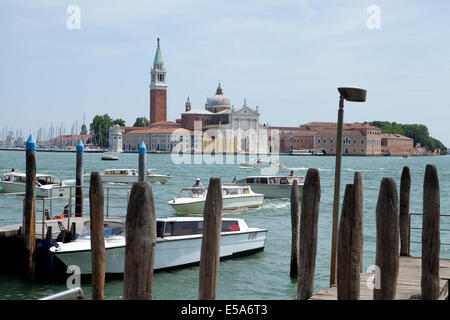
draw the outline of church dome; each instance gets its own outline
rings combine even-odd
[[[207,109],[215,109],[219,108],[222,110],[225,108],[231,108],[231,104],[229,99],[225,96],[223,95],[222,90],[220,83],[214,96],[207,99],[206,106]]]

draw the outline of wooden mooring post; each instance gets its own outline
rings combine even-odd
[[[400,198],[399,219],[400,241],[400,256],[410,256],[410,215],[409,211],[410,197],[411,179],[409,167],[408,166],[404,166],[402,171],[400,189]]]
[[[35,220],[36,181],[36,143],[31,133],[26,143],[26,170],[25,193],[23,213],[24,233],[24,247],[25,251],[24,260],[24,276],[28,278],[33,278],[35,270],[35,249],[36,245],[35,234],[35,229],[36,225]]]
[[[298,181],[294,180],[292,185],[290,202],[291,212],[291,252],[290,273],[290,277],[295,279],[298,275],[298,253],[299,255],[298,246],[299,224],[299,200]]]
[[[104,229],[104,195],[102,183],[100,175],[98,172],[92,172],[90,179],[89,197],[90,209],[90,233],[91,249],[92,271],[92,300],[104,300],[105,269],[105,252]]]
[[[363,206],[363,190],[362,177],[361,172],[356,172],[355,171],[354,176],[355,193],[359,198],[355,203],[356,207],[355,209],[357,212],[357,216],[360,217],[361,222],[360,227],[360,271],[362,274],[363,270],[363,266],[364,244],[364,239]]]
[[[360,280],[361,258],[361,231],[362,227],[361,194],[361,187],[357,184],[347,184],[345,190],[344,199],[340,221],[338,235],[337,273],[337,300],[358,300],[360,296]]]
[[[83,213],[83,188],[82,190],[83,184],[83,161],[84,145],[80,138],[76,148],[76,181],[75,186],[76,184],[75,197],[75,217],[82,217]]]
[[[381,183],[376,210],[376,265],[379,269],[380,284],[379,288],[375,287],[373,293],[373,300],[395,300],[399,268],[399,230],[398,207],[398,195],[395,181],[391,178],[383,178]]]
[[[124,280],[124,299],[129,300],[147,300],[152,299],[153,274],[156,239],[156,215],[154,205],[154,199],[151,184],[144,182],[135,182],[132,187],[127,209],[126,222],[126,242],[125,257]]]
[[[221,183],[221,178],[210,178],[204,210],[203,232],[201,250],[199,273],[199,287],[198,300],[212,300],[216,299],[219,273],[220,251],[220,241],[222,225],[222,219],[223,201]]]
[[[423,212],[422,235],[422,265],[421,288],[421,296],[422,300],[434,300],[438,298],[440,293],[439,265],[440,251],[440,191],[437,170],[434,165],[426,165],[423,189]]]
[[[312,296],[314,287],[314,282],[315,264],[317,251],[318,229],[318,219],[321,193],[320,178],[318,169],[308,169],[302,192],[301,212],[300,223],[299,251],[298,272],[298,279],[297,298],[300,300],[307,300]]]

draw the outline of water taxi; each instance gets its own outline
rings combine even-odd
[[[304,176],[251,176],[246,178],[235,181],[231,184],[240,185],[246,185],[250,186],[256,192],[263,194],[267,198],[290,198],[293,181],[297,179],[300,198],[301,199],[303,185],[304,183]]]
[[[242,162],[239,164],[243,167],[254,168],[266,168],[270,167],[279,168],[286,168],[285,164],[279,162],[275,160],[268,160],[254,159],[250,159],[252,160]]]
[[[107,169],[100,173],[101,178],[103,183],[133,183],[138,181],[139,174],[137,169]],[[172,176],[161,174],[157,174],[156,169],[152,168],[150,169],[146,169],[145,176],[147,182],[165,184]],[[84,174],[83,178],[85,182],[90,182],[90,174]]]
[[[51,175],[45,174],[36,174],[36,197],[42,197],[46,198],[51,197],[65,197],[70,195],[70,189],[58,178]],[[0,187],[4,193],[25,193],[26,175],[25,173],[13,172],[2,174],[0,181]]]
[[[256,208],[263,205],[264,198],[264,194],[255,193],[248,184],[243,186],[231,185],[222,185],[223,211],[235,211],[244,208]],[[183,188],[179,196],[167,202],[175,209],[176,213],[196,213],[200,214],[203,213],[204,206],[206,199],[207,191],[207,187],[191,187],[187,188]]]
[[[156,233],[156,242],[154,260],[154,270],[159,270],[189,265],[198,264],[200,260],[203,225],[203,218],[183,217],[157,218]],[[223,218],[220,245],[220,257],[225,258],[252,254],[264,250],[267,229],[250,228],[243,219]],[[83,232],[73,241],[65,243],[59,242],[48,250],[67,266],[76,265],[80,267],[81,274],[92,274],[90,231],[89,221],[85,221]],[[125,221],[109,221],[105,218],[105,247],[106,251],[105,272],[110,274],[124,273],[126,240]]]

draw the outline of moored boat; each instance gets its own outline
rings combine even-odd
[[[133,183],[138,181],[139,175],[137,169],[131,169],[128,168],[124,169],[107,169],[100,173],[101,178],[103,183]],[[147,182],[165,184],[172,176],[161,174],[156,173],[156,169],[152,168],[153,169],[147,169],[145,173],[145,178]],[[90,174],[84,174],[83,178],[85,182],[90,182]]]
[[[70,189],[63,182],[63,181],[56,177],[51,175],[38,173],[36,176],[36,197],[65,197],[70,195]],[[25,173],[13,172],[2,174],[0,181],[0,187],[3,193],[25,193],[26,175]]]
[[[263,206],[264,196],[265,195],[253,192],[250,186],[224,185],[222,187],[223,211],[234,211],[246,208],[255,208]],[[207,187],[190,187],[188,188],[183,188],[178,197],[168,201],[169,204],[174,208],[177,213],[196,213],[201,214],[203,211],[207,194]]]
[[[172,217],[170,218],[157,219],[157,234],[154,259],[154,270],[158,270],[196,264],[200,261],[203,226],[203,218],[181,217]],[[223,218],[220,245],[220,258],[251,254],[264,250],[267,229],[250,228],[243,219]],[[89,220],[84,225],[85,232],[81,233],[75,240],[67,243],[58,242],[55,246],[50,248],[50,252],[67,266],[76,265],[80,268],[81,274],[91,274],[92,270],[89,225]],[[105,273],[124,273],[124,268],[126,241],[124,221],[109,221],[105,219]]]
[[[251,176],[246,178],[238,180],[233,182],[233,184],[240,185],[249,185],[255,192],[263,194],[265,198],[290,198],[291,194],[292,184],[294,180],[298,180],[298,186],[300,198],[301,201],[302,190],[304,182],[304,176]]]

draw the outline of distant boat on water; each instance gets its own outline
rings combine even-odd
[[[105,155],[100,158],[103,160],[108,161],[112,161],[120,159],[117,157],[119,156],[109,155]]]

